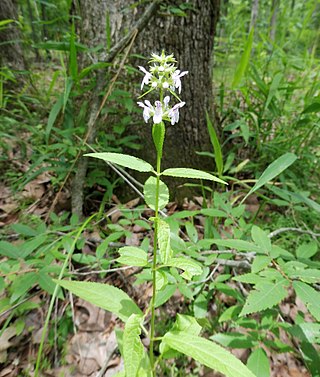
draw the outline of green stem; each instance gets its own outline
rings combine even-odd
[[[161,159],[161,155],[157,149],[157,166],[156,170],[157,174],[156,179],[156,186],[155,209],[155,219],[154,223],[155,225],[154,236],[153,253],[152,276],[152,288],[151,311],[151,316],[150,339],[150,362],[152,371],[152,375],[155,377],[155,372],[154,349],[154,345],[155,337],[154,339],[155,327],[155,310],[156,288],[156,276],[157,254],[158,228],[159,212],[159,195],[160,179]]]
[[[53,310],[55,300],[58,293],[59,286],[60,285],[56,284],[54,291],[52,295],[47,314],[44,326],[42,333],[41,340],[38,352],[34,377],[38,377],[43,349],[51,315]],[[76,243],[84,229],[87,225],[96,215],[96,213],[87,219],[78,231],[65,259],[59,275],[58,280],[61,280],[63,276],[71,257],[75,247]]]

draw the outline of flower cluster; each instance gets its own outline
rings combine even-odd
[[[172,55],[166,55],[163,51],[161,55],[152,54],[152,59],[148,62],[151,64],[148,72],[144,67],[140,66],[138,67],[144,74],[141,86],[141,90],[143,89],[144,85],[149,86],[149,89],[144,95],[154,90],[158,90],[160,94],[160,100],[155,101],[154,106],[147,99],[143,102],[138,102],[138,105],[143,108],[143,117],[146,123],[152,117],[154,125],[160,123],[164,120],[170,121],[173,126],[179,119],[179,109],[185,105],[185,102],[182,102],[175,92],[177,90],[180,95],[181,91],[181,77],[185,76],[189,71],[181,71],[175,67],[176,61]],[[163,99],[163,94],[166,90],[169,92],[180,101],[171,108],[169,106],[170,97],[166,95]]]

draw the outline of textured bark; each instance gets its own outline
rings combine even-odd
[[[20,70],[25,68],[25,63],[23,54],[22,45],[21,34],[18,25],[15,23],[10,23],[5,29],[0,32],[0,66],[7,66],[11,68]],[[17,4],[15,0],[0,0],[0,20],[4,20],[9,19],[18,20]]]
[[[213,41],[218,14],[219,6],[219,0],[191,0],[187,2],[192,5],[193,10],[187,11],[188,17],[179,17],[168,14],[159,13],[157,18],[144,31],[138,38],[137,52],[147,57],[153,52],[160,53],[163,48],[167,53],[173,53],[178,62],[179,69],[189,71],[188,75],[183,77],[181,98],[187,103],[180,113],[181,117],[179,123],[174,126],[168,126],[164,151],[163,168],[179,166],[212,169],[212,159],[198,156],[195,151],[208,151],[212,149],[207,131],[205,115],[205,111],[211,112],[213,103],[212,86],[212,78],[211,74]],[[147,160],[154,160],[154,156],[149,155],[154,152],[151,146],[151,125],[143,125],[142,120],[140,125],[134,130],[144,142],[148,140],[150,147],[141,149],[141,156]],[[178,0],[175,4],[179,5],[183,2]],[[146,62],[138,62],[143,66]]]

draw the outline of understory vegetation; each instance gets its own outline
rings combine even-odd
[[[70,15],[70,1],[21,1],[19,5],[19,21],[0,20],[0,33],[18,21],[27,66],[19,71],[3,64],[0,69],[0,226],[0,371],[0,376],[99,376],[219,376],[208,371],[214,370],[231,377],[320,376],[320,146],[320,60],[320,3],[314,0],[222,1],[214,45],[212,65],[213,92],[211,101],[215,111],[205,113],[207,136],[212,146],[210,151],[191,151],[212,162],[213,171],[186,169],[159,169],[167,127],[185,127],[170,110],[184,112],[183,79],[181,96],[176,72],[169,64],[179,65],[166,50],[152,58],[152,75],[141,77],[141,69],[131,64],[129,50],[119,52],[115,61],[80,63],[80,56],[90,56],[92,50],[78,43],[77,31]],[[137,98],[142,80],[149,79],[140,95],[155,90],[151,80],[163,70],[168,69],[167,81],[159,91],[160,103],[150,110],[144,101],[149,97]],[[83,189],[83,214],[72,212],[75,197],[74,178],[84,153],[88,166]],[[178,201],[170,197],[166,177],[178,177],[192,195]],[[109,85],[106,91],[99,89],[99,105],[95,119],[87,119],[92,103],[91,93],[99,86],[99,73]],[[155,142],[152,146],[130,133],[133,124],[149,128]],[[157,153],[157,166],[134,157],[141,149],[154,147]],[[188,17],[189,2],[174,7],[164,2],[165,11],[178,17]],[[92,138],[90,132],[99,115],[99,126]],[[107,25],[107,52],[113,51]],[[161,122],[155,120],[157,106],[162,110]],[[166,103],[165,90],[169,91],[171,104]],[[259,10],[256,16],[253,8],[258,2]]]

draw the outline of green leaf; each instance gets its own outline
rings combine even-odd
[[[320,293],[310,286],[309,285],[302,282],[294,281],[293,283],[293,287],[295,291],[298,296],[303,302],[307,307],[310,312],[314,317],[318,321],[320,321]]]
[[[262,255],[256,255],[253,261],[251,268],[252,273],[256,273],[262,270],[270,264],[272,259],[271,257]]]
[[[126,246],[119,249],[119,251],[120,256],[117,260],[119,263],[124,264],[131,266],[146,266],[148,263],[148,256],[146,252],[142,249],[137,247],[131,246]]]
[[[124,154],[116,153],[106,152],[104,153],[91,153],[83,155],[86,156],[101,159],[107,162],[114,163],[118,165],[142,172],[149,172],[153,171],[153,169],[151,165],[147,162],[143,160],[133,156]]]
[[[32,273],[27,273],[23,275],[16,277],[10,288],[11,292],[12,290],[12,295],[10,299],[10,303],[12,303],[25,294],[28,290],[32,288],[33,286],[37,281],[38,277],[37,273],[31,272]]]
[[[223,160],[221,148],[217,135],[210,119],[209,116],[208,112],[206,110],[206,118],[209,135],[214,151],[214,156],[217,169],[219,177],[220,175],[221,177],[223,170]]]
[[[151,209],[155,210],[156,198],[156,178],[154,177],[149,177],[145,183],[144,186],[144,198],[146,203]],[[159,185],[159,192],[158,209],[160,210],[164,208],[168,204],[169,200],[169,190],[165,183],[160,180]]]
[[[250,190],[246,196],[243,199],[241,203],[243,203],[247,197],[277,176],[281,173],[296,161],[297,157],[295,154],[291,153],[286,153],[277,159],[269,165],[260,177],[256,183]]]
[[[126,323],[123,336],[123,353],[126,377],[136,377],[138,372],[141,361],[143,357],[144,349],[140,339],[141,330],[140,325],[144,317],[141,315],[132,314]]]
[[[194,359],[204,365],[223,374],[227,377],[255,377],[249,369],[244,364],[228,351],[216,344],[206,339],[190,334],[187,332],[169,332],[163,337],[163,341],[172,348]]]
[[[312,257],[317,253],[318,247],[317,243],[315,241],[311,241],[311,242],[302,244],[297,248],[296,253],[297,258],[306,259],[308,259]]]
[[[318,269],[303,269],[305,270],[300,270],[293,272],[289,274],[290,278],[295,279],[299,279],[303,281],[304,282],[312,284],[320,283],[320,270]]]
[[[18,224],[13,224],[9,226],[13,229],[13,230],[21,235],[31,237],[37,236],[38,234],[38,232],[34,229],[24,224],[16,223]]]
[[[163,146],[165,135],[165,126],[163,122],[156,124],[153,125],[152,131],[152,135],[155,146],[157,151],[160,158],[162,157]]]
[[[193,303],[193,309],[195,318],[206,318],[206,317],[208,313],[208,301],[204,294],[201,293],[197,295],[197,296]]]
[[[178,313],[176,319],[176,321],[171,331],[175,331],[188,333],[194,335],[199,335],[202,329],[202,328],[194,317],[187,315],[183,315]]]
[[[212,340],[220,344],[225,347],[228,347],[240,349],[250,348],[254,347],[257,342],[248,334],[244,334],[235,332],[230,332],[232,333],[217,333],[210,337]]]
[[[261,253],[262,252],[260,248],[256,245],[247,241],[234,239],[214,239],[210,240],[211,242],[219,246],[229,247],[229,248],[238,250],[239,251],[245,251]]]
[[[0,241],[0,255],[1,255],[14,259],[19,259],[21,254],[19,248],[10,243],[6,241]]]
[[[176,286],[171,284],[169,284],[162,289],[163,290],[158,291],[156,295],[155,306],[156,308],[162,305],[170,299],[176,290]]]
[[[167,264],[169,261],[172,255],[172,251],[170,243],[170,228],[168,224],[164,221],[160,219],[158,221],[158,241],[159,251],[161,258],[162,263]]]
[[[89,282],[84,282],[61,280],[54,280],[54,282],[81,298],[101,308],[116,314],[122,321],[126,322],[131,315],[132,314],[136,314],[141,315],[142,313],[140,309],[126,293],[115,287],[105,284]]]
[[[42,270],[40,270],[38,274],[38,283],[41,288],[46,291],[50,294],[52,295],[54,292],[56,285],[53,281],[53,279],[46,273]],[[61,299],[62,301],[64,298],[64,296],[61,288],[60,286],[57,293],[57,297]]]
[[[263,282],[259,282],[255,287],[255,289],[250,292],[247,298],[244,306],[240,314],[242,316],[252,313],[259,312],[266,309],[270,308],[281,302],[287,295],[287,287],[289,286],[289,282],[285,279],[281,279],[276,282],[267,281]]]
[[[259,349],[254,350],[249,357],[247,363],[248,368],[257,376],[260,377],[270,377],[270,367],[268,358],[265,352],[262,348],[257,348]]]
[[[77,58],[77,54],[76,43],[75,45],[76,40],[75,27],[74,22],[72,22],[70,38],[70,44],[69,63],[69,74],[72,78],[74,82],[77,82],[78,78],[78,69]]]
[[[257,226],[254,225],[251,230],[251,235],[253,240],[258,247],[260,247],[260,249],[264,251],[265,254],[267,254],[271,252],[271,247],[272,247],[270,238],[267,235],[262,229]]]
[[[308,106],[303,110],[302,114],[313,113],[315,113],[320,112],[320,102],[315,102],[313,103]]]
[[[280,72],[278,72],[273,78],[272,82],[270,86],[267,98],[265,103],[264,110],[266,110],[276,93],[283,77],[283,74]]]
[[[189,258],[181,257],[177,257],[179,258],[172,258],[166,263],[165,264],[166,266],[175,267],[184,270],[184,274],[180,275],[186,279],[191,280],[194,275],[201,275],[202,271],[202,269],[201,265],[197,262]]]
[[[249,61],[251,53],[253,41],[254,31],[254,29],[252,28],[248,37],[248,39],[245,46],[244,51],[241,57],[239,64],[236,69],[232,84],[233,89],[238,86],[247,68]]]
[[[54,124],[58,115],[62,109],[63,107],[65,93],[62,93],[55,104],[53,106],[50,112],[47,123],[45,134],[46,143],[48,144],[51,131]]]
[[[161,173],[164,174],[162,175],[177,177],[195,179],[202,179],[209,180],[217,182],[224,184],[228,184],[226,182],[208,173],[203,171],[190,168],[170,168],[172,169],[167,169]]]

